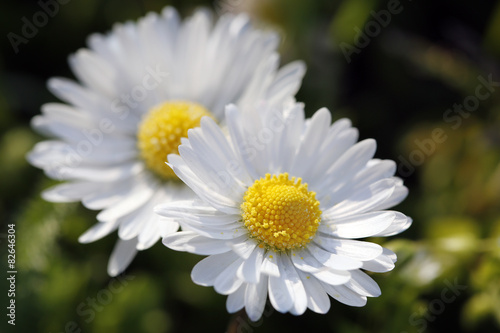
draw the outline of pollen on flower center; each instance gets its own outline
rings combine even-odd
[[[196,103],[181,101],[168,101],[150,110],[139,126],[137,137],[140,154],[148,168],[164,179],[176,179],[177,177],[170,167],[166,165],[167,155],[173,153],[178,154],[178,147],[181,143],[181,137],[187,137],[188,129],[199,127],[202,116],[211,116],[211,113],[202,106]]]
[[[256,180],[253,185],[249,187],[244,196],[244,201],[241,205],[243,221],[251,236],[259,241],[261,246],[280,251],[284,251],[303,247],[314,237],[320,222],[321,211],[319,207],[320,203],[315,197],[315,192],[308,191],[307,184],[301,184],[301,178],[288,178],[288,173],[277,175],[266,174],[265,179]]]

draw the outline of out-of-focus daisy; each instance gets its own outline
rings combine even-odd
[[[30,163],[44,170],[49,177],[67,182],[45,191],[42,196],[47,200],[57,202],[81,201],[88,209],[103,210],[96,216],[99,222],[78,239],[84,243],[92,242],[118,229],[119,240],[114,249],[108,265],[108,273],[114,277],[126,268],[137,252],[150,247],[160,238],[178,230],[178,223],[154,214],[153,207],[160,202],[189,198],[193,194],[164,163],[168,154],[177,152],[177,148],[188,129],[198,126],[201,118],[206,115],[223,124],[224,106],[229,103],[241,105],[258,100],[265,100],[274,105],[283,104],[297,92],[305,69],[301,62],[294,62],[278,70],[279,58],[276,52],[279,40],[276,34],[254,29],[246,15],[223,15],[213,25],[210,13],[200,9],[182,22],[174,8],[165,8],[161,15],[150,13],[136,23],[117,24],[107,35],[95,34],[88,39],[89,49],[82,49],[70,57],[71,68],[80,82],[59,78],[50,79],[48,86],[50,90],[67,104],[48,104],[43,106],[41,115],[33,118],[33,128],[55,139],[37,144],[28,156]]]
[[[397,167],[393,161],[373,159],[376,148],[375,140],[369,139],[357,143],[358,132],[346,118],[332,124],[329,110],[321,109],[309,120],[305,121],[302,104],[295,104],[280,112],[271,112],[264,106],[252,116],[241,112],[235,105],[226,108],[228,136],[209,118],[202,119],[200,128],[189,130],[189,137],[179,148],[179,155],[169,155],[168,160],[174,171],[199,197],[196,201],[171,202],[155,207],[158,214],[179,220],[183,231],[165,237],[162,242],[169,248],[208,256],[195,266],[191,275],[194,282],[204,286],[213,286],[217,292],[227,296],[227,310],[232,313],[244,308],[252,321],[258,320],[262,314],[268,294],[271,303],[277,311],[301,315],[307,308],[319,313],[326,313],[331,305],[328,295],[341,302],[353,306],[364,306],[368,297],[377,297],[381,293],[377,284],[363,271],[386,272],[393,268],[397,257],[394,253],[376,244],[356,239],[374,236],[391,236],[410,227],[411,219],[399,212],[386,210],[402,201],[407,196],[407,189],[399,178],[393,176]]]

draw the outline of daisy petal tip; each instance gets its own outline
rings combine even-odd
[[[88,240],[88,237],[85,232],[84,234],[80,235],[78,238],[78,242],[82,244],[86,244],[92,242]]]
[[[107,270],[109,275],[114,277],[123,272],[129,265],[137,253],[137,238],[127,240],[123,240],[119,239],[116,244],[110,257],[108,264]]]
[[[107,272],[110,277],[115,277],[119,275],[119,272],[115,270],[108,268]]]
[[[250,313],[247,312],[248,319],[253,322],[255,322],[259,321],[262,316],[262,314],[258,313],[254,313],[250,312]]]
[[[42,115],[36,115],[31,119],[30,124],[33,128],[37,129],[40,125],[43,125],[44,120]]]
[[[297,60],[292,63],[295,67],[298,73],[298,75],[303,76],[304,76],[307,71],[307,66],[305,62],[301,60]]]
[[[43,200],[50,202],[62,202],[60,201],[64,199],[62,197],[53,191],[49,190],[44,190],[46,191],[42,191],[41,196]]]
[[[156,205],[153,209],[153,212],[156,214],[163,216],[165,216],[165,212],[168,210],[165,206],[164,204],[158,204],[160,205]]]
[[[411,217],[407,217],[407,220],[406,225],[405,225],[403,230],[401,231],[406,231],[413,223],[413,219]]]
[[[47,87],[51,90],[58,86],[60,82],[61,79],[57,77],[52,77],[48,79],[46,83]]]
[[[231,103],[231,104],[226,105],[225,108],[225,112],[228,113],[232,113],[230,114],[238,112],[238,107],[234,104]]]
[[[176,154],[168,154],[167,157],[167,161],[165,162],[169,167],[173,168],[172,163],[180,156]]]
[[[374,152],[372,153],[374,154],[375,152],[377,147],[377,143],[375,139],[371,138],[368,138],[360,142],[361,144],[366,145],[369,150]]]
[[[164,236],[166,237],[163,237],[161,241],[164,246],[169,248],[169,244],[170,244],[168,237],[169,236]]]
[[[209,116],[203,116],[200,121],[200,125],[202,128],[206,128],[206,127],[211,125],[216,124],[214,120]]]
[[[173,246],[173,242],[175,242],[178,237],[178,233],[173,233],[162,237],[161,241],[163,245],[169,248],[169,249],[178,250],[181,248],[178,245],[177,247]]]
[[[121,270],[116,267],[108,265],[107,270],[107,272],[109,276],[114,278],[115,277],[122,273],[124,270],[125,269]]]

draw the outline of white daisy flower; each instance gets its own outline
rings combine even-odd
[[[356,239],[374,236],[392,236],[410,227],[411,219],[400,212],[386,210],[404,200],[408,191],[400,179],[394,176],[396,166],[393,161],[373,159],[376,148],[375,140],[369,139],[357,143],[358,132],[346,118],[331,124],[331,115],[327,109],[321,109],[309,120],[305,120],[302,104],[296,104],[280,112],[271,112],[265,107],[253,114],[242,113],[233,104],[226,108],[228,136],[209,118],[202,119],[200,127],[189,131],[189,136],[179,148],[179,155],[169,155],[168,160],[174,171],[199,197],[196,201],[172,202],[156,206],[156,213],[179,220],[183,231],[164,237],[163,243],[171,249],[209,256],[195,266],[191,275],[194,282],[203,286],[213,286],[218,293],[227,295],[227,310],[232,313],[244,308],[252,321],[261,318],[268,294],[272,306],[280,312],[300,315],[308,308],[317,313],[326,313],[331,305],[328,295],[341,302],[353,306],[365,306],[368,297],[380,296],[379,286],[364,271],[385,272],[393,269],[396,256],[393,252],[376,244]]]
[[[158,203],[173,200],[186,199],[194,195],[165,164],[167,154],[177,152],[177,148],[188,129],[198,126],[201,117],[207,115],[224,124],[224,106],[229,103],[241,105],[262,99],[277,106],[292,98],[298,89],[305,70],[302,62],[294,62],[278,70],[279,58],[276,52],[279,41],[277,34],[254,29],[246,15],[223,15],[213,25],[209,11],[199,10],[182,22],[175,9],[168,7],[160,15],[151,13],[134,23],[117,24],[109,34],[92,34],[88,41],[89,48],[80,50],[69,58],[71,67],[80,83],[60,78],[51,79],[48,84],[50,90],[67,104],[52,103],[42,106],[42,115],[34,117],[32,124],[35,129],[55,139],[37,144],[28,156],[30,163],[44,170],[50,178],[68,181],[44,192],[43,196],[46,200],[57,202],[81,201],[87,208],[102,211],[96,216],[99,222],[78,239],[83,243],[93,242],[118,229],[119,240],[114,249],[108,265],[108,273],[114,277],[126,268],[138,251],[151,247],[157,240],[177,230],[178,223],[154,214],[153,207]]]

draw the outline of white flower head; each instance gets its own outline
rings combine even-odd
[[[376,297],[381,293],[377,283],[363,271],[386,272],[393,268],[397,255],[375,243],[357,240],[364,237],[394,235],[408,228],[412,220],[400,212],[386,210],[404,200],[408,191],[400,179],[394,176],[396,166],[393,161],[373,159],[376,147],[375,140],[369,139],[356,143],[359,134],[346,118],[331,124],[330,111],[321,108],[310,120],[305,120],[302,104],[294,104],[281,111],[272,111],[263,104],[253,114],[240,112],[235,105],[226,107],[227,135],[209,118],[202,118],[201,127],[189,131],[189,137],[179,148],[179,155],[169,155],[168,160],[174,171],[198,196],[198,200],[166,203],[156,207],[156,213],[178,220],[183,230],[165,237],[162,242],[169,248],[208,256],[195,266],[191,275],[194,282],[204,286],[213,286],[218,293],[228,295],[227,308],[230,313],[245,309],[250,319],[255,321],[261,317],[268,294],[272,306],[278,311],[300,315],[308,308],[315,312],[326,313],[331,305],[328,295],[341,302],[353,306],[365,306],[368,297]]]
[[[178,224],[172,220],[154,214],[153,207],[160,202],[190,198],[195,195],[175,175],[165,163],[167,154],[177,152],[177,148],[188,129],[199,125],[200,118],[207,115],[224,125],[224,106],[230,102],[242,106],[254,101],[264,100],[276,106],[293,99],[306,69],[301,62],[294,62],[278,70],[279,58],[276,52],[279,40],[276,34],[254,29],[246,15],[223,15],[213,24],[209,11],[198,10],[183,22],[174,8],[166,7],[161,14],[150,13],[136,23],[117,24],[109,34],[92,34],[88,41],[88,49],[82,49],[70,57],[70,65],[79,82],[58,78],[51,79],[48,84],[50,90],[67,104],[53,103],[42,106],[42,115],[33,118],[32,125],[38,131],[55,139],[36,144],[27,159],[53,179],[68,181],[44,192],[43,196],[46,200],[57,202],[81,201],[87,208],[102,211],[96,216],[99,222],[78,239],[84,243],[92,242],[118,230],[119,239],[109,261],[108,272],[113,276],[123,272],[138,251],[147,249],[162,237],[178,230]]]

